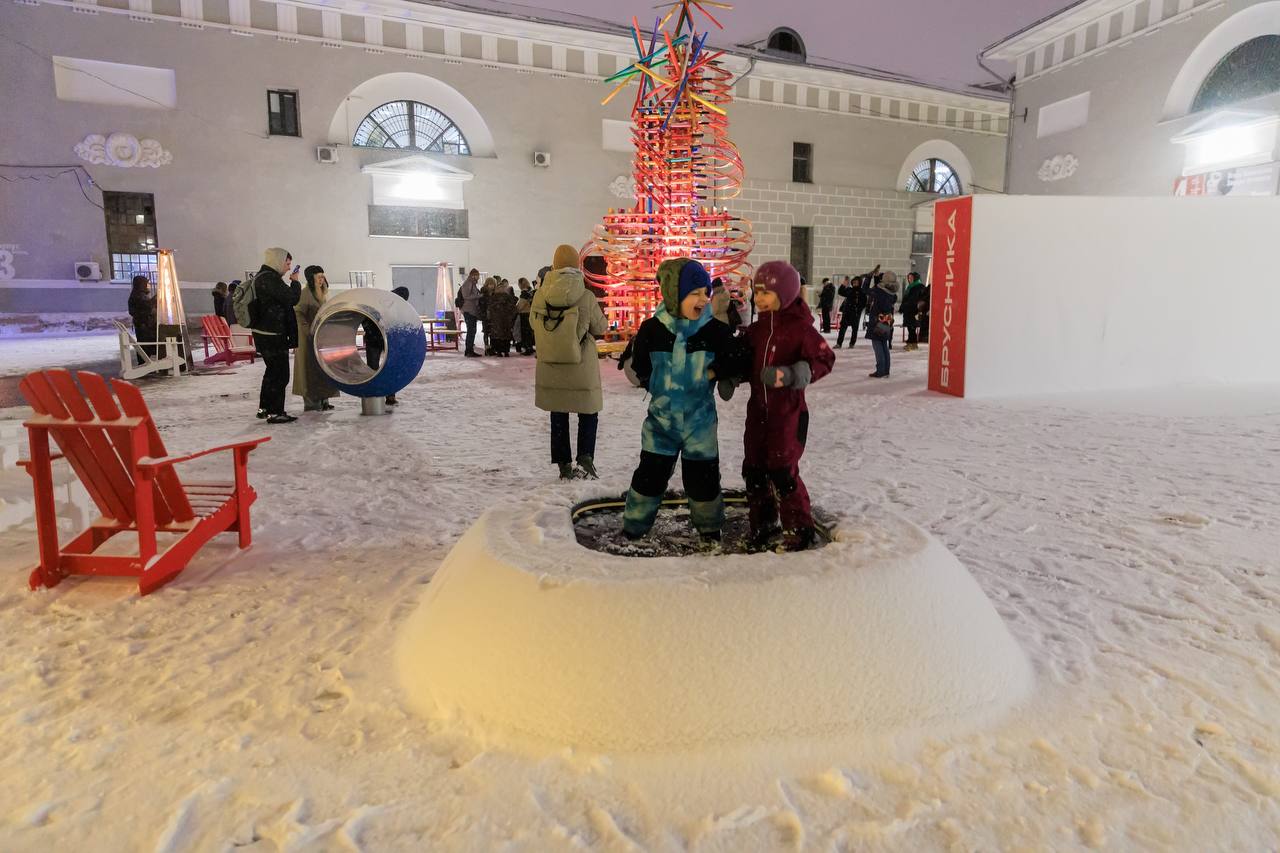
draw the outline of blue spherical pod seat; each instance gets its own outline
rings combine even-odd
[[[391,292],[373,288],[357,288],[332,294],[316,317],[314,337],[315,354],[321,368],[339,390],[356,397],[371,398],[393,395],[411,383],[419,372],[425,359],[426,339],[420,317],[410,303]],[[385,347],[377,369],[370,367],[365,355],[357,349],[357,333],[364,327],[367,337],[371,326],[381,332]]]

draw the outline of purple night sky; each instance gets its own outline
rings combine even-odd
[[[761,40],[776,26],[790,26],[803,37],[811,60],[868,66],[953,86],[991,82],[991,77],[976,64],[975,57],[982,48],[1070,4],[1070,0],[998,0],[955,2],[944,0],[735,0],[733,11],[712,10],[727,28],[713,33],[709,43],[721,47]],[[500,10],[515,14],[588,23],[593,19],[626,24],[634,14],[643,27],[652,27],[658,4],[651,0],[450,0],[439,4]]]

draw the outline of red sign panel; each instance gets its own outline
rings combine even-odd
[[[929,367],[928,386],[930,390],[963,397],[965,384],[965,364],[972,222],[972,197],[937,202],[935,206],[934,253],[932,264],[933,276],[931,292]]]

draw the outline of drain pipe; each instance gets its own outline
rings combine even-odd
[[[1003,190],[1007,195],[1010,191],[1010,184],[1013,150],[1013,134],[1014,120],[1013,109],[1016,105],[1015,76],[1007,79],[993,69],[984,62],[984,52],[979,52],[976,57],[977,64],[985,71],[1000,82],[1002,91],[1010,95],[1010,112],[1006,134],[1006,153],[1003,184]]]

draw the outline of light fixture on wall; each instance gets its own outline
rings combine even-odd
[[[1232,110],[1222,110],[1193,125],[1185,131],[1173,137],[1171,142],[1186,146],[1182,175],[1186,177],[1218,170],[1252,166],[1273,162],[1280,157],[1277,146],[1280,115]]]
[[[404,198],[419,200],[433,200],[440,197],[442,189],[440,182],[434,175],[423,173],[409,173],[400,177],[396,185],[395,194]]]

